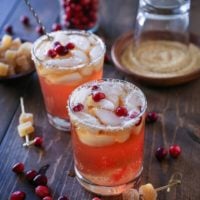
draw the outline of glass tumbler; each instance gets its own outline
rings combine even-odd
[[[117,195],[128,189],[137,185],[143,168],[144,131],[145,127],[145,113],[147,105],[145,96],[139,88],[129,82],[113,79],[104,79],[106,80],[93,81],[80,86],[72,92],[68,102],[68,108],[71,124],[72,139],[74,158],[76,177],[81,185],[89,191],[102,195]]]
[[[59,0],[60,4],[60,19],[61,23],[65,28],[83,30],[88,30],[94,32],[97,30],[98,26],[98,16],[99,4],[99,0]]]

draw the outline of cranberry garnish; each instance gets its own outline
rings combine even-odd
[[[26,16],[22,16],[21,15],[20,20],[25,26],[28,26],[30,23],[29,18]]]
[[[149,123],[151,123],[157,121],[158,117],[157,113],[155,112],[148,112],[146,117],[146,121]]]
[[[70,43],[67,44],[66,47],[68,50],[71,50],[75,48],[75,45],[74,44],[70,42]]]
[[[41,137],[35,137],[34,140],[34,145],[38,147],[41,147],[43,143],[43,138]]]
[[[25,192],[21,191],[16,191],[12,193],[10,197],[10,200],[25,200],[26,196]]]
[[[164,147],[158,147],[155,153],[156,158],[160,161],[162,160],[167,156],[168,152]]]
[[[37,185],[45,185],[43,186],[47,185],[47,181],[48,181],[46,176],[41,174],[38,174],[33,180],[34,184]]]
[[[23,173],[24,169],[24,164],[22,163],[17,163],[12,167],[12,171],[16,173],[17,174]]]
[[[43,27],[39,26],[36,27],[36,31],[39,35],[43,35],[44,33]]]
[[[95,197],[91,200],[102,200],[100,198],[96,197]]]
[[[60,24],[56,23],[52,25],[52,31],[57,31],[62,30],[62,26]]]
[[[65,196],[61,196],[57,199],[60,200],[67,200],[69,199]]]
[[[79,112],[83,110],[84,109],[84,105],[80,103],[77,104],[77,105],[73,107],[73,111],[75,112]]]
[[[55,50],[51,49],[49,51],[48,49],[47,55],[52,58],[56,57],[57,54]]]
[[[140,117],[139,120],[135,125],[135,126],[139,126],[140,125],[142,121],[142,117]]]
[[[49,196],[47,196],[42,199],[43,200],[53,200],[53,198]]]
[[[13,34],[13,29],[11,25],[7,25],[7,27],[6,25],[4,29],[5,31],[5,32],[11,35]]]
[[[62,44],[58,41],[54,42],[54,47],[58,46],[56,45],[60,45]]]
[[[58,55],[63,56],[67,54],[68,52],[68,51],[64,46],[60,45],[56,45],[54,48],[55,51]]]
[[[36,195],[42,198],[43,198],[50,195],[50,192],[48,187],[47,186],[39,185],[41,186],[37,186],[35,189],[35,191]]]
[[[126,108],[122,106],[120,106],[116,108],[115,113],[116,115],[120,117],[123,116],[124,116],[124,117],[128,115],[128,112]]]
[[[95,102],[99,102],[99,101],[106,98],[105,94],[101,92],[96,92],[98,93],[94,93],[92,94],[92,98]]]
[[[170,145],[169,151],[170,155],[174,158],[176,158],[180,155],[181,151],[181,149],[179,145],[172,145],[171,147]]]
[[[37,176],[37,172],[34,170],[30,170],[26,172],[25,176],[28,181],[33,181],[33,179]]]
[[[99,87],[97,85],[93,85],[91,89],[92,90],[97,90]]]

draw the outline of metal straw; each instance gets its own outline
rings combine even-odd
[[[26,4],[31,12],[33,16],[36,20],[37,23],[39,23],[37,24],[41,26],[43,30],[45,35],[47,36],[49,40],[52,40],[54,38],[50,36],[47,32],[45,27],[39,18],[38,14],[36,12],[32,6],[31,5],[29,1],[30,0],[24,0]]]

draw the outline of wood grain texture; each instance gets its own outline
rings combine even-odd
[[[25,80],[14,83],[4,84],[0,83],[0,122],[1,126],[0,131],[0,200],[7,200],[11,192],[17,190],[24,190],[27,194],[26,200],[39,200],[34,193],[33,187],[26,182],[23,177],[17,177],[11,170],[13,164],[19,161],[24,161],[27,170],[32,169],[37,169],[46,164],[51,164],[47,174],[54,199],[57,199],[60,194],[64,194],[68,196],[70,200],[91,200],[94,195],[86,191],[77,183],[76,179],[67,175],[68,171],[73,169],[73,161],[70,134],[56,130],[47,121],[46,114],[38,81],[37,76],[33,75]],[[148,105],[148,111],[153,110],[159,113],[159,118],[158,122],[146,126],[145,146],[143,183],[150,182],[156,187],[165,185],[173,172],[178,171],[183,172],[183,183],[179,186],[173,189],[170,193],[162,192],[159,193],[159,200],[200,200],[200,194],[199,188],[200,182],[200,175],[199,170],[200,162],[199,157],[200,147],[199,143],[200,133],[200,80],[195,81],[185,85],[160,89],[159,88],[143,86],[131,77],[119,71],[111,64],[105,64],[104,73],[104,77],[123,79],[137,84],[144,92],[147,97]],[[104,37],[109,49],[116,38],[123,33],[132,29],[133,27],[137,2],[132,0],[101,0],[101,24],[99,34]],[[36,131],[36,135],[44,137],[44,149],[40,149],[33,147],[27,149],[22,146],[23,141],[18,135],[16,128],[20,112],[19,99],[20,95],[24,96],[26,110],[34,113],[35,117]],[[8,0],[2,0],[5,6],[0,8],[0,12],[9,12],[6,21],[10,23],[15,24],[16,34],[27,39],[34,40],[37,36],[33,30],[25,31],[18,21],[20,15],[28,12],[21,0],[15,10],[11,12],[13,5],[16,5],[16,0],[10,0],[9,5],[5,3]],[[31,1],[37,9],[41,11],[42,18],[49,26],[58,17],[57,1],[52,0],[33,0]],[[161,145],[167,147],[176,142],[181,145],[183,151],[180,157],[176,160],[169,158],[165,161],[160,163],[155,159],[154,154],[155,149]],[[195,33],[200,34],[199,23],[197,19],[200,17],[200,2],[196,0],[192,0],[191,29]],[[122,200],[121,196],[116,197],[102,197],[103,200]],[[5,18],[1,15],[0,26],[1,26]]]

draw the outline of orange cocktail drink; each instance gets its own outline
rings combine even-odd
[[[40,82],[45,103],[48,117],[50,123],[57,128],[63,130],[69,130],[68,114],[65,108],[68,97],[73,90],[78,86],[86,82],[93,80],[102,79],[104,56],[105,52],[105,48],[104,44],[100,38],[93,34],[87,32],[79,31],[59,31],[57,32],[49,33],[52,39],[48,39],[47,36],[42,36],[34,43],[34,47],[32,52],[32,56],[35,63]]]
[[[113,195],[122,193],[126,189],[134,186],[135,181],[140,175],[142,171],[143,161],[144,132],[145,124],[146,99],[140,89],[130,83],[113,79],[104,80],[87,83],[77,88],[71,95],[68,103],[68,107],[72,128],[72,137],[75,165],[75,169],[78,180],[82,186],[92,192],[104,195]]]

